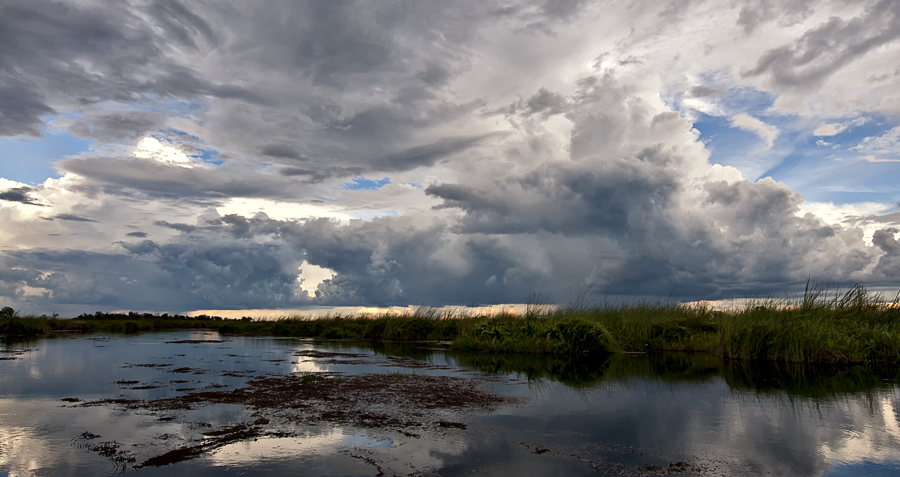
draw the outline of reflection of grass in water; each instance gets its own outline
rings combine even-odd
[[[516,373],[525,376],[529,380],[549,379],[573,386],[589,386],[606,378],[612,358],[606,357],[583,357],[575,358],[563,356],[525,354],[511,353],[487,353],[457,352],[450,355],[458,364],[464,367],[492,374]]]
[[[720,375],[719,359],[690,355],[661,354],[634,356],[620,354],[602,357],[582,357],[517,354],[489,354],[465,352],[451,355],[460,365],[489,373],[518,373],[532,380],[547,379],[578,387],[588,387],[607,380],[617,380],[644,377],[669,381],[704,380]]]
[[[313,319],[295,316],[272,320],[225,320],[215,317],[192,317],[132,313],[83,315],[74,320],[14,316],[13,309],[3,309],[9,317],[0,320],[0,333],[33,335],[52,330],[109,331],[130,332],[185,328],[211,328],[223,333],[389,341],[440,340],[453,342],[453,348],[492,352],[510,352],[555,355],[599,355],[650,350],[707,352],[727,358],[816,363],[900,363],[900,307],[897,299],[889,303],[858,285],[846,292],[830,295],[827,289],[809,285],[802,298],[794,301],[757,301],[741,309],[718,311],[701,305],[638,303],[589,307],[580,305],[564,308],[531,305],[524,317],[503,313],[488,315],[455,314],[424,307],[409,313],[374,316],[335,316]]]
[[[694,354],[664,353],[634,356],[618,354],[602,358],[546,356],[519,354],[489,354],[461,352],[451,354],[459,365],[489,373],[517,373],[531,380],[547,379],[576,387],[592,387],[604,382],[644,378],[673,383],[708,381],[720,377],[734,390],[749,390],[765,393],[780,393],[809,398],[825,398],[874,390],[887,386],[886,380],[897,380],[900,376],[900,369],[869,367],[855,365],[827,366],[796,363],[778,363],[725,360]]]
[[[799,363],[786,363],[760,362],[749,363],[745,361],[724,361],[723,372],[726,381],[732,389],[747,389],[764,393],[779,393],[783,392],[793,395],[810,398],[823,398],[849,394],[862,393],[892,385],[885,381],[896,381],[900,376],[897,368],[886,368],[854,366],[811,365]]]

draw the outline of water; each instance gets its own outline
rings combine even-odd
[[[121,472],[147,476],[179,474],[204,475],[486,475],[705,475],[877,476],[900,475],[900,396],[896,371],[747,365],[700,356],[655,355],[615,356],[610,359],[574,362],[551,358],[453,353],[440,349],[271,338],[225,337],[225,342],[175,343],[171,341],[220,339],[216,333],[194,331],[129,335],[57,337],[2,347],[0,364],[0,476],[93,475]],[[427,409],[420,428],[329,422],[300,423],[271,419],[265,434],[208,448],[195,458],[161,467],[132,468],[148,458],[173,449],[212,441],[203,433],[259,419],[261,411],[236,404],[200,405],[191,410],[160,411],[111,405],[84,406],[86,402],[115,398],[149,400],[211,390],[231,391],[251,379],[271,375],[325,372],[439,376],[473,379],[485,389],[521,400],[485,410]],[[101,443],[115,443],[105,455]],[[337,352],[363,356],[328,355]]]

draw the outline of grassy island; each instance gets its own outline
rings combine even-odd
[[[880,365],[900,364],[900,310],[897,299],[888,301],[858,285],[843,293],[831,293],[819,287],[809,287],[799,300],[757,300],[740,309],[719,311],[703,305],[652,303],[566,307],[533,306],[522,316],[506,313],[479,315],[443,313],[424,307],[412,313],[371,316],[332,316],[313,319],[297,316],[269,320],[225,319],[219,317],[122,313],[83,315],[69,319],[17,315],[9,307],[0,312],[0,333],[9,336],[32,336],[65,331],[128,333],[191,328],[214,329],[223,334],[286,336],[316,338],[385,341],[447,341],[453,348],[491,352],[505,352],[553,355],[592,355],[617,353],[675,351],[711,353],[726,359],[838,364],[857,363]]]

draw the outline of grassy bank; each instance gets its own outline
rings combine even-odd
[[[29,335],[68,330],[103,332],[132,332],[189,328],[215,329],[224,334],[285,336],[386,341],[440,340],[452,342],[453,348],[489,352],[508,352],[550,355],[598,355],[627,352],[662,351],[710,352],[726,359],[818,363],[900,364],[900,310],[897,301],[888,302],[857,285],[846,292],[829,294],[827,290],[812,287],[796,301],[758,301],[741,309],[722,311],[696,305],[649,303],[567,308],[536,307],[524,316],[508,314],[483,315],[441,314],[427,307],[408,314],[371,317],[335,316],[315,319],[289,317],[273,320],[229,320],[213,317],[123,314],[83,315],[71,320],[33,317],[0,316],[0,333]]]

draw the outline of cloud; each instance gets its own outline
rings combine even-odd
[[[169,2],[170,8],[159,8],[160,3],[150,3],[138,8],[125,3],[112,6],[86,3],[77,4],[55,3],[38,6],[31,2],[14,0],[4,4],[0,30],[3,34],[0,56],[3,65],[16,65],[15,69],[5,69],[2,97],[4,114],[0,120],[0,131],[6,135],[24,134],[39,135],[42,124],[41,118],[54,113],[59,109],[51,104],[70,108],[78,104],[96,104],[106,101],[125,101],[135,99],[142,94],[182,96],[199,93],[216,94],[218,88],[200,79],[189,69],[166,57],[164,52],[182,48],[198,48],[200,38],[208,29],[197,23],[197,19],[182,21],[191,18],[191,12],[176,2]],[[41,78],[41,82],[31,82],[35,78]]]
[[[745,113],[741,113],[732,117],[731,122],[732,127],[747,131],[755,134],[765,141],[765,149],[771,149],[780,133],[779,129]]]
[[[813,133],[816,136],[833,136],[838,134],[845,129],[842,124],[826,124],[816,129]]]
[[[741,7],[737,23],[743,27],[745,33],[752,34],[759,26],[777,19],[785,23],[794,24],[810,16],[813,12],[814,0],[806,0],[783,2],[772,2],[767,0],[746,2]]]
[[[886,235],[867,247],[866,238],[895,225],[892,220],[826,223],[802,209],[801,190],[770,179],[749,182],[750,166],[728,167],[714,138],[722,124],[758,135],[773,162],[795,134],[836,135],[866,119],[891,110],[897,12],[893,3],[741,2],[731,5],[637,3],[626,8],[581,1],[485,3],[466,0],[433,3],[299,2],[183,2],[174,0],[105,4],[90,1],[47,4],[10,0],[0,9],[0,135],[70,135],[94,140],[88,153],[57,152],[59,177],[31,187],[9,181],[0,192],[1,263],[10,273],[1,286],[6,299],[41,307],[125,307],[173,310],[320,305],[394,305],[524,301],[532,290],[547,290],[560,297],[585,288],[600,297],[612,295],[713,298],[787,289],[811,276],[821,281],[896,280],[891,247]],[[877,160],[894,160],[896,130],[863,139],[856,150]],[[301,264],[335,271],[305,293],[297,279]],[[391,177],[377,189],[347,187],[348,180]],[[779,113],[779,128],[743,111]]]
[[[160,113],[138,110],[116,110],[110,111],[102,110],[100,111],[90,111],[82,118],[74,121],[67,129],[71,134],[81,137],[94,139],[105,142],[119,143],[131,143],[136,142],[162,129],[166,121],[166,117]]]
[[[695,85],[687,90],[685,96],[689,98],[719,97],[725,95],[722,91],[703,85]]]
[[[863,156],[862,159],[870,163],[885,163],[900,162],[900,159],[893,159],[881,158],[874,156]]]
[[[841,68],[852,62],[856,61],[869,52],[900,38],[900,9],[895,2],[888,0],[881,0],[867,7],[861,16],[846,20],[836,16],[815,28],[809,30],[791,44],[771,49],[759,58],[756,65],[741,72],[744,77],[767,75],[771,83],[778,88],[793,89],[808,89],[816,87]]]
[[[13,72],[0,70],[0,120],[0,136],[26,135],[38,137],[42,136],[43,121],[39,118],[55,113],[54,109],[47,105],[43,97],[29,88],[28,84]]]
[[[420,167],[434,165],[437,161],[450,155],[464,150],[492,137],[503,136],[503,132],[492,132],[479,135],[443,138],[428,144],[408,148],[374,160],[371,164],[374,170],[387,172],[408,170]]]
[[[825,124],[817,128],[813,133],[813,135],[822,137],[825,136],[834,136],[843,132],[855,126],[860,126],[866,122],[866,118],[859,118],[852,121],[841,123],[833,123]]]
[[[883,251],[884,255],[880,257],[876,266],[873,272],[874,275],[889,279],[896,277],[900,271],[900,243],[896,238],[900,229],[894,228],[889,228],[876,231],[873,236],[873,244]]]
[[[60,292],[41,299],[48,304],[71,298],[75,290],[86,296],[71,303],[116,305],[116,295],[128,291],[110,277],[74,284],[76,277],[90,274],[89,260],[111,264],[128,282],[143,283],[145,298],[173,296],[171,303],[195,309],[316,305],[394,305],[524,301],[532,290],[545,290],[557,297],[584,288],[595,294],[724,298],[782,288],[812,276],[822,281],[862,278],[888,249],[865,247],[861,231],[827,224],[812,215],[801,215],[802,198],[784,185],[767,178],[754,183],[708,162],[709,154],[686,118],[638,96],[636,87],[610,72],[580,82],[579,90],[561,102],[562,114],[572,125],[568,143],[551,142],[542,126],[554,120],[548,117],[510,134],[452,182],[434,182],[419,193],[437,199],[437,208],[369,220],[274,219],[264,215],[203,213],[192,223],[156,220],[158,228],[177,234],[169,241],[124,242],[91,258],[75,251],[25,251],[4,255],[7,266],[44,273],[49,270],[60,272]],[[168,174],[188,175],[171,184],[193,184],[197,193],[215,184],[216,170],[187,169],[154,161],[130,161],[131,169],[146,164],[132,181],[161,168]],[[303,263],[335,272],[316,286],[314,296],[301,291],[297,268]],[[556,162],[521,162],[519,151],[531,149],[538,141],[561,149]],[[479,138],[435,146],[437,150],[467,147]],[[880,277],[894,277],[895,269],[890,264],[878,268]],[[13,280],[6,287],[16,294],[27,281]],[[258,197],[269,178],[257,188],[241,185]],[[83,159],[66,161],[63,167],[86,163]]]
[[[900,154],[900,125],[886,132],[879,136],[873,136],[867,137],[862,141],[851,149],[856,151],[880,154]]]
[[[12,202],[18,202],[24,204],[42,206],[44,206],[29,196],[30,193],[35,191],[37,189],[30,187],[16,187],[14,188],[8,189],[0,193],[0,200]]]
[[[90,219],[72,214],[58,214],[52,218],[66,221],[87,222],[97,222],[94,220]]]

